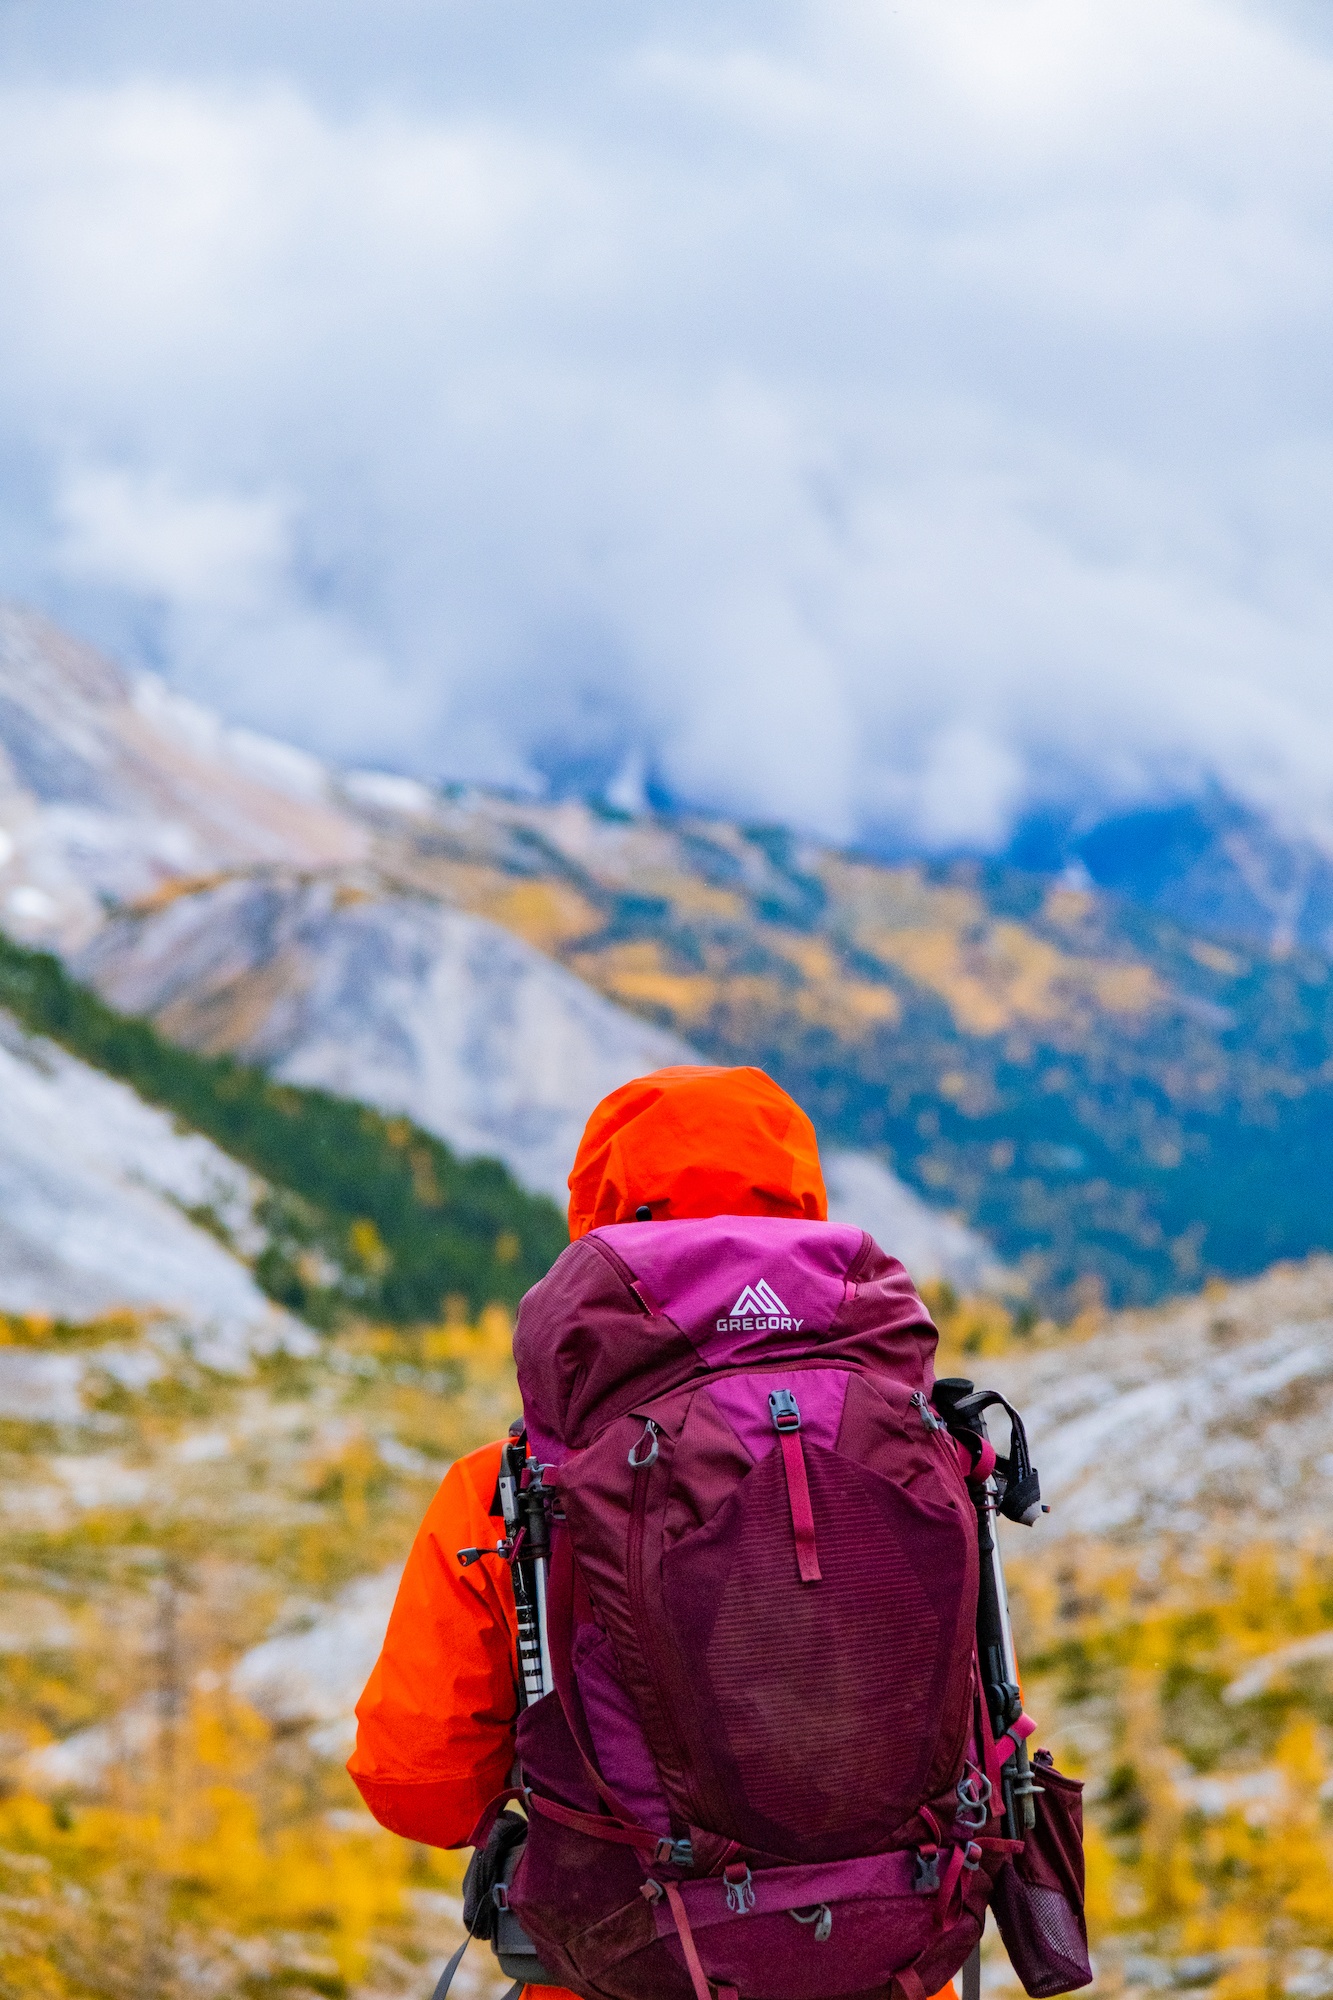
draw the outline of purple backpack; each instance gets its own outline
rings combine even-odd
[[[941,1988],[974,1950],[995,1879],[1017,1845],[1000,1837],[998,1759],[976,1665],[977,1524],[956,1446],[930,1408],[936,1331],[904,1268],[856,1228],[807,1221],[725,1217],[605,1226],[570,1246],[522,1303],[514,1342],[530,1453],[556,1496],[547,1606],[552,1692],[522,1710],[517,1733],[529,1832],[501,1897],[537,1947],[546,1975],[598,2000],[835,2000],[835,1995],[920,2000]],[[484,1847],[503,1798],[472,1836]]]

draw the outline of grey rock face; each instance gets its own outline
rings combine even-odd
[[[528,1186],[567,1200],[566,1177],[587,1117],[602,1096],[630,1078],[666,1064],[698,1060],[686,1044],[613,1006],[572,975],[498,925],[430,901],[403,895],[353,893],[331,882],[284,875],[233,880],[179,899],[158,912],[112,919],[75,962],[73,969],[120,1009],[149,1015],[168,1036],[200,1049],[232,1051],[295,1083],[317,1086],[411,1116],[462,1154],[497,1156]]]
[[[1216,1299],[1205,1294],[1153,1316],[1122,1315],[1089,1339],[983,1364],[987,1386],[1000,1386],[1023,1412],[1051,1515],[1034,1533],[1195,1534],[1224,1526],[1240,1537],[1269,1533],[1293,1537],[1326,1532],[1333,1489],[1333,1259],[1318,1258],[1301,1267],[1281,1267]]]

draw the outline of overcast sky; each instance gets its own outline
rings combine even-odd
[[[515,784],[581,777],[629,801],[654,780],[675,796],[846,837],[899,836],[937,846],[996,843],[1032,801],[1161,798],[1213,778],[1333,842],[1333,11],[1324,0],[639,0],[0,0],[0,589],[38,603],[232,715],[349,762]]]

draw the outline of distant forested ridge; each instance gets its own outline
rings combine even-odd
[[[271,1298],[317,1325],[330,1326],[356,1312],[403,1325],[437,1318],[451,1301],[472,1312],[494,1301],[511,1307],[548,1268],[568,1239],[563,1219],[552,1201],[524,1191],[494,1159],[460,1160],[443,1142],[412,1123],[322,1091],[283,1084],[227,1056],[202,1056],[168,1042],[147,1022],[117,1013],[71,979],[53,955],[29,950],[0,935],[0,1001],[28,1030],[44,1035],[205,1135],[268,1183],[270,1191],[255,1215],[265,1243],[254,1259],[255,1277]],[[225,1236],[227,1225],[210,1211],[196,1211],[193,1218]]]
[[[874,1150],[931,1201],[962,1216],[1024,1277],[1039,1307],[1062,1316],[1093,1296],[1133,1306],[1333,1247],[1333,949],[1192,931],[1163,910],[998,863],[884,861],[820,847],[780,828],[494,799],[441,801],[431,818],[386,833],[379,866],[402,884],[506,923],[612,1000],[683,1036],[712,1061],[759,1063],[805,1105],[824,1141]]]

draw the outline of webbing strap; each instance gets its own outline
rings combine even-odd
[[[676,1927],[697,2000],[714,2000],[700,1960],[682,1897],[676,1883],[669,1881],[663,1885]]]
[[[984,1772],[991,1785],[991,1810],[993,1816],[998,1816],[1002,1809],[1002,1782],[999,1757],[996,1750],[988,1704],[984,1693],[977,1650],[974,1645],[972,1667],[974,1718],[974,1736]]]
[[[799,1428],[779,1431],[799,1573],[802,1584],[822,1580],[816,1542],[815,1525]]]
[[[432,1995],[432,2000],[446,2000],[456,1972],[467,1949],[472,1940],[473,1933],[469,1931],[460,1945],[446,1964]]]
[[[965,1861],[965,1850],[963,1846],[955,1845],[950,1854],[938,1891],[935,1916],[937,1925],[943,1927],[952,1915],[951,1905],[955,1886],[959,1882]]]
[[[672,1843],[668,1837],[637,1825],[578,1811],[531,1791],[526,1797],[529,1809],[560,1824],[606,1842],[632,1847],[657,1857],[660,1849],[669,1849]]]

